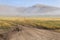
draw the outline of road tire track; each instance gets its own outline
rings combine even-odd
[[[22,30],[18,32],[13,32],[8,34],[9,39],[7,40],[60,40],[60,33],[55,32],[53,31],[42,29],[33,28],[22,26],[21,25],[22,29]]]

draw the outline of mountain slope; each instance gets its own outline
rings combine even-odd
[[[32,6],[33,7],[28,7],[25,11],[25,12],[34,13],[43,13],[52,11],[56,10],[60,9],[59,8],[47,6],[45,5],[37,5],[39,4]]]
[[[53,15],[57,16],[55,15],[60,15],[60,8],[48,6],[46,5],[36,4],[38,5],[35,5],[31,7],[26,7],[28,8],[24,7],[12,7],[12,6],[0,5],[0,16],[33,16],[44,15],[44,16],[47,15]]]

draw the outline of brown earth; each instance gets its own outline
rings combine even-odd
[[[21,26],[22,28],[19,32],[17,31],[13,31],[8,33],[7,39],[4,40],[60,40],[60,33],[55,32],[50,30],[41,29],[33,28],[29,27]]]

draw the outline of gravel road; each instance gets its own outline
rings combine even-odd
[[[60,33],[58,33],[53,31],[42,29],[33,28],[27,27],[22,26],[22,31],[17,32],[17,31],[9,33],[8,38],[7,40],[60,40]]]

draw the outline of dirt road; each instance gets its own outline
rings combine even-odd
[[[35,28],[23,27],[22,26],[22,31],[18,32],[13,32],[9,34],[8,40],[60,40],[60,33],[55,32],[47,30],[39,29]]]

